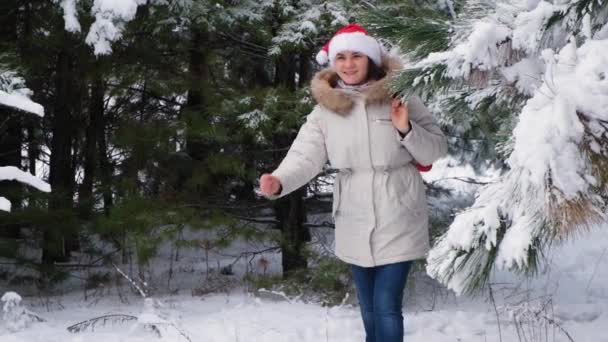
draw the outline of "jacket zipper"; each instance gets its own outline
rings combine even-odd
[[[373,266],[376,265],[372,241],[372,237],[377,225],[375,195],[374,189],[375,175],[375,170],[373,164],[371,149],[371,136],[367,106],[365,100],[363,100],[363,105],[365,116],[364,116],[367,132],[368,151],[370,168],[372,173],[371,184],[371,190],[372,208],[374,220],[373,227],[369,235],[369,239],[368,244],[370,247],[370,253],[372,261]]]

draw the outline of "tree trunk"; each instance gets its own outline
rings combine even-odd
[[[279,58],[275,66],[275,77],[274,82],[275,86],[282,86],[290,90],[295,91],[296,87],[296,59],[293,55],[289,54],[288,55],[284,55]]]
[[[286,199],[278,201],[275,208],[282,233],[282,242],[281,240],[283,277],[287,277],[294,271],[307,268],[307,260],[303,253],[303,248],[305,243],[307,231],[306,227],[302,227],[305,220],[305,212],[303,197],[306,191],[306,186],[305,186],[288,195]]]
[[[34,122],[30,122],[26,125],[27,135],[27,144],[28,166],[28,171],[33,175],[37,174],[36,166],[36,162],[38,158],[39,154],[39,140],[37,134],[37,130]]]
[[[107,148],[107,141],[105,131],[106,120],[102,117],[102,121],[97,128],[97,135],[99,138],[99,160],[101,179],[101,190],[103,194],[103,202],[104,212],[107,217],[113,205],[112,180],[112,165]]]
[[[306,219],[306,211],[304,205],[303,198],[306,193],[306,186],[305,186],[287,196],[287,200],[279,200],[276,209],[278,218],[282,232],[282,256],[283,276],[288,277],[290,273],[298,269],[302,269],[307,267],[307,260],[302,251],[305,241],[310,240],[309,232],[307,228],[302,226]],[[295,76],[296,72],[296,59],[294,55],[288,54],[280,57],[277,61],[275,67],[275,75],[274,80],[275,86],[283,86],[290,90],[295,91],[296,87],[296,80]],[[275,142],[275,146],[288,146],[294,137],[279,137]],[[285,138],[289,138],[289,141],[285,141]]]
[[[187,131],[186,144],[186,148],[187,152],[194,160],[201,161],[205,160],[208,154],[208,147],[203,138],[199,137],[196,132],[192,132],[192,126],[197,122],[205,122],[206,110],[208,105],[209,81],[208,57],[209,53],[206,47],[209,42],[209,33],[200,28],[193,28],[191,44],[189,55],[189,81],[190,83],[188,92],[187,103],[184,109],[190,117],[188,119],[189,126]]]
[[[310,58],[310,51],[304,51],[299,54],[298,59],[298,88],[302,88],[306,87],[312,76],[312,66]]]
[[[49,207],[49,212],[67,212],[73,208],[73,186],[74,178],[72,162],[73,119],[72,110],[68,102],[73,94],[73,83],[72,76],[74,72],[72,67],[73,59],[69,51],[69,47],[65,46],[58,56],[56,68],[55,95],[51,124],[52,133],[49,181],[53,191],[50,198]],[[65,261],[70,257],[66,250],[65,232],[62,227],[50,225],[44,228],[43,241],[42,263],[49,265],[57,261]]]
[[[92,214],[94,203],[93,188],[94,182],[97,176],[96,172],[98,163],[99,156],[98,147],[100,139],[100,134],[103,130],[99,127],[103,125],[104,105],[104,84],[102,76],[99,70],[95,71],[91,86],[90,97],[90,101],[88,113],[89,121],[86,129],[84,157],[84,176],[79,192],[79,211],[81,218],[86,219],[90,218]]]
[[[302,251],[306,238],[309,234],[307,229],[302,225],[305,221],[306,215],[303,199],[307,187],[304,186],[283,198],[279,199],[275,207],[276,214],[282,234],[282,239],[281,243],[282,255],[283,277],[287,277],[294,271],[300,269],[307,268],[307,260]],[[296,60],[294,55],[290,54],[283,54],[275,61],[274,70],[274,87],[282,86],[292,91],[296,91]],[[274,19],[271,26],[271,34],[275,37],[282,23],[281,15],[276,8],[273,14]],[[294,137],[283,137],[276,137],[273,142],[275,147],[288,146]],[[274,157],[276,161],[284,157],[284,153],[275,153]]]

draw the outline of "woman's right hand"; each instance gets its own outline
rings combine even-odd
[[[260,178],[260,192],[264,195],[269,196],[273,195],[277,195],[281,188],[281,184],[279,179],[271,174],[263,174]]]

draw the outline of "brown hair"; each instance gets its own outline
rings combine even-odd
[[[367,81],[373,80],[376,81],[386,76],[386,71],[381,67],[375,64],[371,59],[371,58],[367,57],[368,59]]]

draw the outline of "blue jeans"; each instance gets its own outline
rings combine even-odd
[[[404,333],[402,307],[403,294],[411,262],[407,261],[373,267],[363,267],[351,265],[352,272],[359,302],[366,335],[366,342],[403,342]]]

